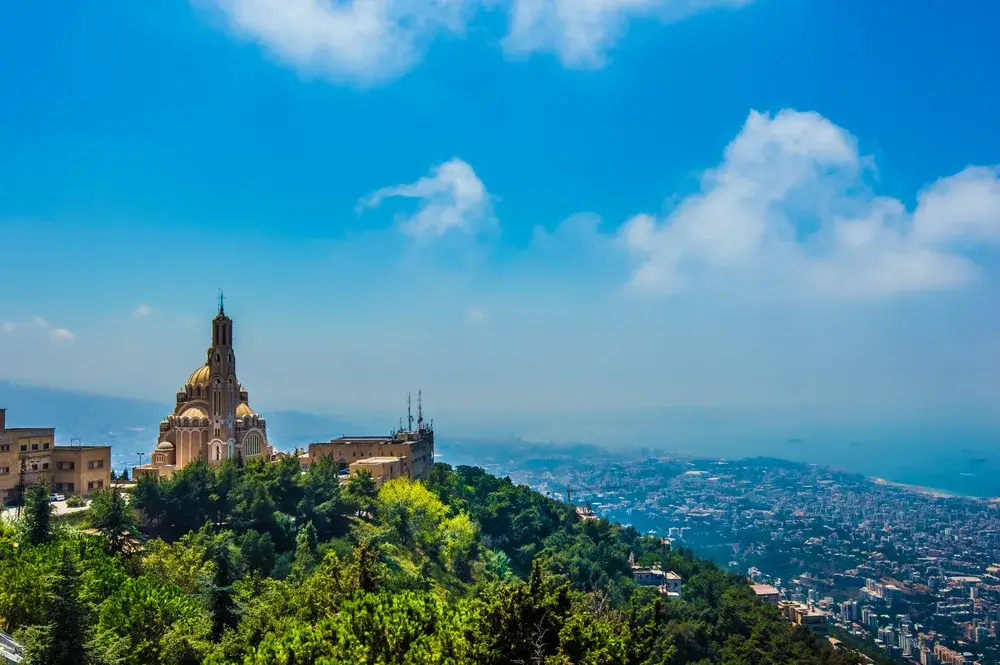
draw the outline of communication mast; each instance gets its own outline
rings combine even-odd
[[[408,425],[408,431],[412,431],[413,419],[411,405],[411,395],[409,392],[407,395],[407,409],[408,417],[407,415]]]
[[[417,418],[418,426],[418,430],[423,431],[423,421],[424,423],[422,412],[422,390],[418,390],[418,420]]]

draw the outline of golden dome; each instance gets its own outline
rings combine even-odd
[[[246,402],[241,402],[238,406],[236,410],[236,416],[238,417],[253,416],[257,415],[249,406]]]
[[[188,380],[188,385],[207,385],[209,382],[211,371],[209,364],[205,364],[192,373]]]
[[[190,407],[181,414],[180,418],[195,418],[202,419],[208,417],[207,413],[200,407]]]
[[[156,446],[156,451],[163,452],[167,452],[171,451],[175,448],[172,443],[168,441],[162,441]]]

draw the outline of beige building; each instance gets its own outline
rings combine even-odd
[[[784,617],[791,622],[797,625],[805,626],[818,635],[825,637],[828,633],[827,619],[826,614],[813,608],[806,604],[793,601],[780,600],[778,604],[779,609]]]
[[[249,458],[260,457],[270,458],[271,452],[267,437],[265,420],[250,407],[248,393],[237,378],[233,331],[233,321],[224,313],[224,300],[221,294],[218,314],[212,322],[212,343],[208,350],[205,364],[195,369],[177,395],[175,411],[160,423],[157,443],[148,463],[133,469],[133,478],[146,474],[168,476],[196,460],[204,459],[214,464],[237,457]]]
[[[349,465],[349,474],[352,476],[362,472],[366,472],[370,474],[375,481],[376,487],[380,487],[387,481],[403,476],[402,468],[403,458],[397,457],[373,457],[360,460]]]
[[[0,409],[0,504],[17,500],[22,488],[22,467],[23,471],[23,489],[39,483],[46,483],[52,491],[67,494],[86,494],[110,485],[111,451],[110,446],[55,446],[55,428],[6,428],[6,409]]]
[[[751,587],[757,598],[768,604],[777,606],[780,600],[780,592],[775,586],[764,584],[752,584]]]
[[[355,463],[375,458],[399,458],[401,475],[415,479],[427,479],[434,461],[434,435],[432,427],[425,425],[420,418],[417,430],[411,431],[400,430],[389,436],[345,436],[326,442],[309,444],[307,452],[299,458],[304,468],[308,468],[313,461],[325,456],[332,456],[337,462],[342,473],[352,471]]]

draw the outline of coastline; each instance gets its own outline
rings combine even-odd
[[[984,497],[960,494],[922,486],[903,483],[892,481],[879,477],[871,477],[871,480],[877,484],[899,488],[908,491],[936,498],[959,498],[973,500],[990,502],[995,501],[1000,501],[1000,497]]]

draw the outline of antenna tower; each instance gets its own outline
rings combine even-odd
[[[418,390],[418,429],[423,431],[423,421],[424,423],[422,412],[422,390]]]
[[[408,425],[408,431],[412,431],[413,419],[411,407],[411,395],[412,394],[408,393],[407,398],[407,409],[408,417],[407,415]]]

